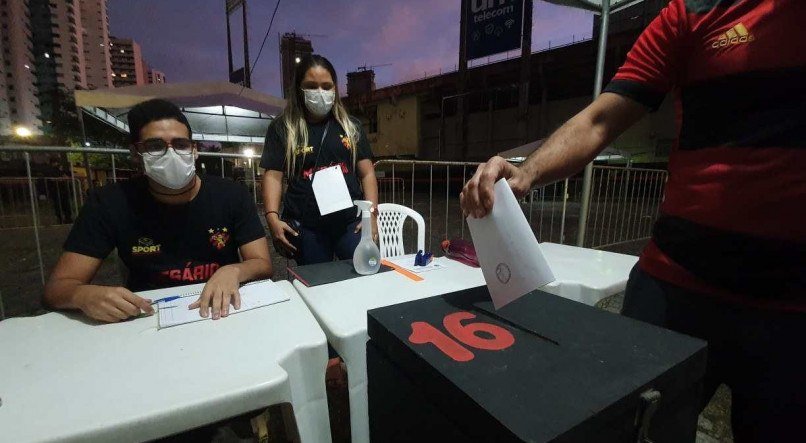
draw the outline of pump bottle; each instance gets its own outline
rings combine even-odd
[[[380,268],[380,253],[379,249],[372,238],[372,224],[371,215],[372,201],[355,200],[354,202],[362,216],[362,236],[360,241],[354,252],[353,259],[354,267],[357,273],[364,275],[376,274]]]

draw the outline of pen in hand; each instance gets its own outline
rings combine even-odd
[[[171,297],[167,297],[156,300],[150,303],[153,305],[163,302],[167,302],[179,299],[180,298],[182,298],[179,296],[169,296]]]

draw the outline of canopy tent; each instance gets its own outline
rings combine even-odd
[[[610,14],[641,2],[645,0],[545,0],[551,3],[590,11],[601,15],[601,25],[599,31],[599,38],[595,71],[594,100],[600,95],[602,87],[604,66],[604,59],[610,18]],[[592,181],[592,162],[585,166],[583,181],[582,198],[578,225],[577,246],[584,246],[585,241],[586,227],[590,202],[590,193]],[[566,179],[565,184],[567,194],[568,181]]]
[[[601,13],[605,5],[603,0],[545,0],[545,1],[559,5],[572,7],[574,8],[587,10],[596,13]],[[610,0],[607,5],[610,13],[616,12],[633,5],[643,2],[645,0]]]
[[[202,141],[222,141],[252,143],[263,143],[269,123],[285,107],[285,100],[234,84],[225,82],[196,83],[153,84],[141,86],[130,86],[111,89],[75,90],[76,105],[88,114],[105,122],[124,132],[129,131],[126,115],[131,107],[141,102],[155,98],[161,98],[172,102],[181,108],[190,123],[194,139]]]
[[[544,143],[546,139],[541,139],[505,151],[499,152],[497,155],[513,163],[521,163],[526,160],[527,157]],[[598,161],[623,160],[629,160],[630,156],[629,154],[614,148],[609,147],[600,152],[599,155],[593,160]]]

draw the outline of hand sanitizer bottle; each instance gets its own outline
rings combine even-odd
[[[372,202],[357,200],[353,202],[358,208],[362,215],[362,237],[354,252],[353,259],[354,267],[357,273],[364,275],[376,274],[380,268],[380,254],[379,249],[372,238],[372,227],[371,214]]]

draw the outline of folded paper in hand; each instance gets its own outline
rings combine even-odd
[[[505,179],[501,179],[494,185],[494,204],[491,213],[480,219],[468,217],[468,224],[482,271],[494,305],[497,310],[521,296],[556,280],[548,264],[515,196]]]

